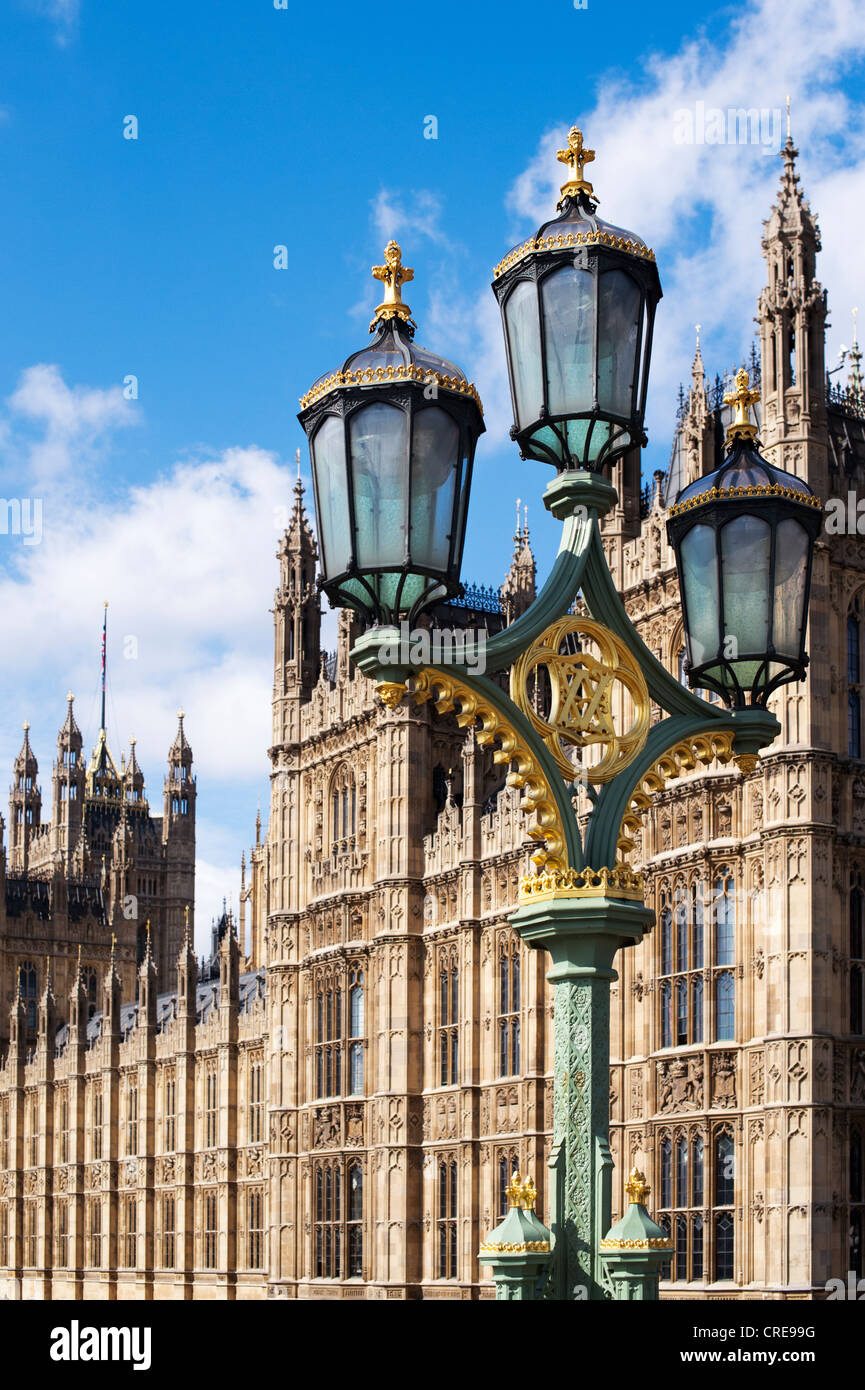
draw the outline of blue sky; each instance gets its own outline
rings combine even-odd
[[[83,732],[93,740],[102,600],[111,600],[110,741],[117,754],[133,732],[151,789],[158,789],[181,702],[199,771],[199,940],[222,894],[236,893],[240,849],[250,841],[258,797],[266,813],[275,549],[303,436],[295,417],[300,392],[364,341],[376,291],[368,269],[394,234],[416,274],[408,294],[422,343],[456,359],[479,385],[489,425],[479,447],[464,578],[498,584],[508,564],[516,496],[526,500],[541,573],[555,551],[556,527],[538,502],[548,470],[520,462],[506,434],[510,419],[491,266],[553,209],[559,172],[553,150],[576,120],[598,155],[591,172],[604,217],[638,231],[656,248],[665,296],[660,307],[649,402],[647,470],[667,465],[678,383],[688,377],[697,321],[712,374],[748,352],[762,273],[760,231],[778,183],[777,141],[707,145],[676,141],[682,111],[739,105],[780,112],[790,91],[803,185],[821,219],[831,316],[830,353],[850,340],[850,308],[865,301],[862,246],[865,13],[860,3],[832,0],[819,11],[799,0],[720,8],[696,28],[693,6],[547,0],[374,9],[345,3],[275,9],[271,0],[176,4],[9,0],[0,17],[0,149],[4,207],[0,227],[0,492],[43,501],[42,543],[0,534],[0,763],[10,766],[27,716],[46,785],[67,687],[76,691]],[[289,269],[274,270],[274,246],[288,246]],[[138,139],[122,138],[128,115],[138,118]],[[138,399],[124,399],[123,380],[138,378]],[[436,116],[438,139],[424,139],[425,117]]]

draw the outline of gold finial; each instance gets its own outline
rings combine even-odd
[[[645,1176],[640,1170],[635,1167],[631,1170],[629,1179],[625,1186],[625,1190],[630,1202],[643,1205],[650,1190],[647,1184]]]
[[[505,1190],[506,1197],[511,1208],[518,1208],[522,1206],[522,1180],[518,1170],[515,1170],[510,1181]]]
[[[556,156],[558,161],[568,166],[570,178],[561,188],[561,201],[566,197],[572,197],[581,192],[593,194],[593,185],[583,178],[584,165],[595,160],[595,151],[584,146],[582,132],[575,125],[569,130],[566,148],[558,150]]]
[[[533,1179],[527,1176],[524,1180],[516,1169],[505,1191],[510,1207],[533,1211],[537,1196],[537,1191]]]
[[[182,722],[185,716],[185,712],[182,707],[177,710],[177,717],[180,722]]]
[[[758,433],[757,426],[749,420],[750,407],[760,400],[760,392],[749,389],[749,378],[747,370],[743,367],[737,372],[735,380],[736,390],[723,396],[724,403],[736,406],[736,416],[727,430],[726,437],[727,445],[735,438],[755,439]]]
[[[522,1204],[525,1210],[533,1212],[537,1196],[537,1190],[532,1178],[527,1176],[522,1185]]]
[[[23,731],[27,734],[31,726],[29,721],[25,720],[22,725]]]
[[[69,704],[73,703],[75,696],[71,691],[68,691],[66,697]]]
[[[788,140],[792,139],[791,132],[791,112],[790,95],[786,94],[786,113],[787,135]]]
[[[402,300],[402,285],[414,279],[414,270],[402,264],[401,249],[395,240],[389,240],[384,252],[385,265],[372,266],[372,276],[386,285],[382,303],[377,306],[370,328],[371,333],[379,321],[398,318],[410,323],[411,309]]]

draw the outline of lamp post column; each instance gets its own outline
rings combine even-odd
[[[639,902],[597,895],[553,897],[553,889],[545,900],[530,901],[519,908],[512,922],[527,944],[549,950],[552,963],[548,976],[554,991],[554,1106],[550,1213],[554,1244],[544,1296],[559,1301],[598,1301],[607,1298],[608,1279],[599,1257],[600,1242],[610,1226],[612,1161],[609,1146],[609,1064],[610,986],[617,976],[612,963],[618,948],[637,943],[653,920],[653,913]]]

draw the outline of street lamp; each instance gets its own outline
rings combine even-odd
[[[333,604],[366,611],[378,622],[395,622],[401,613],[411,618],[427,605],[458,591],[474,450],[484,428],[480,398],[457,366],[413,344],[415,328],[401,294],[402,285],[413,278],[413,269],[402,265],[400,247],[392,240],[385,249],[385,264],[373,268],[373,275],[385,285],[383,302],[378,306],[369,332],[376,334],[369,345],[352,354],[337,371],[320,377],[301,400],[300,421],[309,439],[320,551],[322,588]]]
[[[771,465],[758,451],[757,427],[749,420],[749,408],[759,400],[760,392],[750,390],[744,367],[736,375],[736,390],[724,397],[725,403],[736,405],[736,417],[727,430],[727,454],[720,468],[683,489],[671,508],[667,532],[675,550],[679,575],[690,685],[711,688],[730,705],[763,704],[777,686],[803,677],[807,663],[805,637],[814,543],[821,524],[821,505],[806,482]]]
[[[543,1296],[559,1300],[656,1297],[659,1254],[671,1245],[644,1211],[645,1181],[632,1174],[631,1212],[610,1232],[612,1165],[609,1143],[609,1010],[616,952],[640,942],[653,921],[642,876],[627,862],[642,815],[668,780],[717,760],[750,772],[781,728],[764,704],[771,687],[802,675],[811,558],[820,505],[803,484],[760,460],[742,404],[723,469],[682,495],[670,523],[679,561],[693,679],[719,690],[734,707],[713,704],[685,689],[646,646],[631,622],[607,564],[600,524],[618,498],[601,469],[641,441],[654,312],[661,292],[653,255],[640,238],[600,222],[582,166],[594,157],[575,127],[558,157],[570,167],[557,218],[498,266],[493,286],[502,307],[517,440],[523,455],[556,465],[543,502],[563,524],[559,554],[531,608],[504,630],[456,663],[422,666],[400,643],[397,615],[416,612],[458,586],[474,445],[483,427],[476,393],[456,367],[415,348],[400,285],[411,276],[393,242],[374,273],[388,288],[373,323],[374,342],[304,396],[300,418],[310,439],[324,588],[334,603],[360,609],[372,622],[351,650],[353,659],[394,712],[407,695],[456,717],[508,769],[536,848],[511,922],[528,945],[550,952],[554,1007],[554,1103],[550,1185],[551,1250]],[[502,1297],[533,1297],[532,1270],[546,1243],[512,1212],[481,1252],[491,1256]],[[591,788],[584,835],[572,800],[575,777]],[[510,669],[509,694],[491,675]],[[652,703],[667,715],[651,725]]]
[[[580,130],[574,126],[557,158],[568,167],[569,179],[562,185],[557,217],[543,224],[533,238],[513,249],[494,270],[493,289],[501,306],[515,423],[511,431],[524,457],[551,463],[558,469],[584,468],[599,471],[627,450],[644,442],[643,423],[655,309],[662,293],[654,255],[640,236],[609,224],[597,216],[592,184],[583,179],[584,165],[595,159],[595,151],[585,148]]]

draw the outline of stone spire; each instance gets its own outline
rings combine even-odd
[[[137,761],[136,740],[134,736],[130,736],[130,750],[129,759],[126,765],[123,780],[124,801],[129,804],[146,806],[146,792],[144,775]]]
[[[511,623],[529,608],[536,594],[536,564],[531,545],[527,516],[527,504],[524,509],[522,527],[520,523],[521,500],[517,499],[517,516],[512,563],[499,592],[507,624]]]
[[[72,1045],[83,1048],[86,1044],[86,1039],[89,1010],[88,992],[82,971],[81,958],[81,948],[79,944],[76,969],[69,997],[69,1040]]]
[[[297,478],[294,488],[294,504],[288,526],[280,542],[277,554],[280,565],[279,585],[275,598],[276,650],[275,693],[308,698],[318,678],[320,665],[320,603],[316,587],[317,547],[304,503],[304,490],[300,474],[300,450],[297,454]]]
[[[112,933],[109,961],[103,984],[103,1021],[102,1036],[119,1039],[121,1024],[122,985],[116,959],[117,936]]]
[[[139,1003],[138,1026],[146,1029],[150,1035],[155,1035],[157,1023],[157,969],[153,958],[150,925],[148,920],[145,929],[145,946],[143,959],[139,971]]]
[[[825,360],[824,343],[827,308],[826,293],[816,277],[816,258],[822,244],[817,220],[802,192],[796,163],[798,152],[789,133],[781,153],[783,169],[777,198],[764,225],[762,244],[768,279],[757,306],[761,341],[761,437],[764,453],[772,463],[806,480],[816,492],[824,496],[828,482],[825,443]]]
[[[57,755],[52,774],[53,811],[52,820],[53,850],[61,856],[67,872],[71,869],[72,858],[80,837],[85,789],[85,766],[83,756],[83,739],[74,716],[74,696],[70,691],[67,695],[67,716],[57,736]]]
[[[38,763],[29,742],[29,721],[23,723],[24,739],[21,749],[13,765],[13,782],[10,791],[10,868],[25,872],[28,868],[30,840],[41,823],[41,794],[37,783]]]

